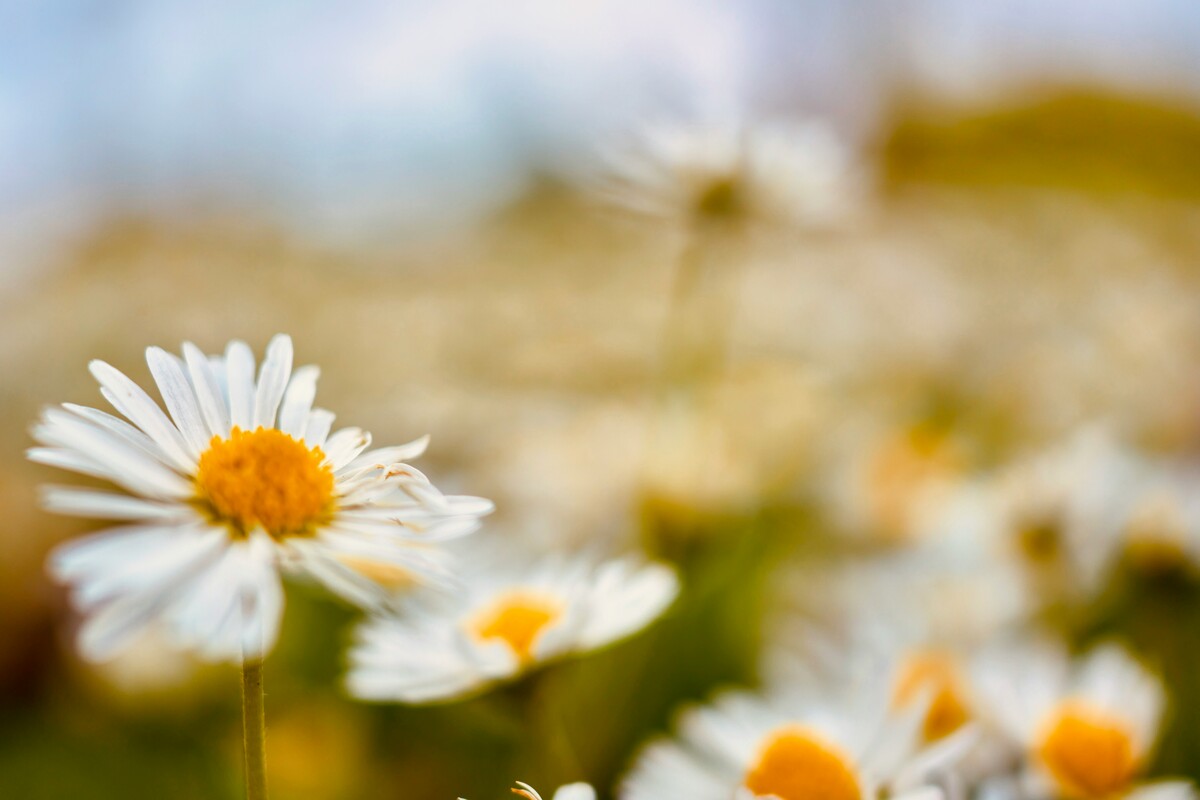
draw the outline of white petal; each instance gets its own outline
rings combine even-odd
[[[101,392],[117,410],[154,440],[178,468],[185,472],[192,472],[196,465],[195,459],[190,453],[181,433],[153,400],[136,384],[122,373],[103,361],[95,360],[90,363],[89,369],[102,386]]]
[[[186,341],[183,345],[184,355],[191,381],[195,391],[198,406],[207,425],[210,436],[228,437],[230,430],[229,413],[223,391],[207,357],[192,343]]]
[[[249,539],[233,541],[225,550],[221,559],[182,592],[176,599],[167,613],[173,638],[180,646],[198,651],[205,659],[237,662],[245,658],[260,659],[275,645],[282,613],[283,593],[275,561],[275,546],[266,535],[256,534]]]
[[[269,428],[274,427],[278,408],[288,382],[292,368],[293,351],[290,337],[281,334],[275,336],[268,345],[266,356],[261,366],[255,395],[254,426]]]
[[[324,409],[313,409],[309,415],[303,438],[306,444],[314,448],[323,448],[325,444],[335,417],[333,413]]]
[[[78,645],[82,655],[90,660],[102,660],[116,653],[150,624],[168,607],[179,586],[201,573],[211,561],[211,553],[200,553],[192,563],[182,561],[171,565],[172,570],[156,572],[153,580],[143,580],[134,589],[120,594],[88,616],[79,633]]]
[[[554,800],[596,800],[596,795],[595,791],[589,784],[583,783],[573,783],[575,784],[566,785],[558,789],[554,796]]]
[[[299,557],[298,567],[301,572],[306,573],[331,592],[354,605],[364,608],[378,607],[389,599],[388,592],[366,576],[337,561],[331,555],[324,553],[321,545],[297,541],[292,543],[292,549]]]
[[[246,431],[253,430],[255,395],[254,368],[254,356],[248,345],[236,340],[229,343],[226,350],[226,377],[230,411],[231,425]]]
[[[386,467],[418,458],[426,451],[430,440],[429,434],[418,439],[402,445],[379,448],[364,452],[347,465],[347,470],[353,470],[365,467]]]
[[[179,358],[157,347],[149,347],[146,352],[147,362],[170,416],[190,447],[193,457],[197,457],[207,447],[210,436],[207,426],[201,416],[195,393]]]
[[[54,513],[77,516],[111,519],[140,520],[165,519],[176,517],[186,518],[193,513],[188,507],[177,504],[164,504],[115,493],[71,487],[47,486],[41,488],[41,500],[44,508]]]
[[[161,596],[145,595],[131,595],[111,604],[85,620],[78,633],[77,646],[83,659],[95,662],[105,661],[113,657],[126,645],[132,641],[153,622],[164,601]]]
[[[81,610],[91,609],[107,600],[123,595],[144,593],[172,587],[215,561],[228,545],[228,535],[222,530],[173,526],[158,529],[171,532],[167,536],[147,537],[141,543],[141,550],[133,554],[126,548],[111,548],[99,555],[94,547],[86,565],[88,575],[81,574],[71,591],[72,602]],[[96,569],[97,564],[103,564],[103,569]]]
[[[315,397],[317,380],[319,376],[319,369],[314,366],[305,366],[296,370],[288,386],[279,415],[279,429],[295,438],[304,438],[310,410]]]
[[[138,449],[79,418],[50,409],[43,416],[44,421],[34,428],[34,437],[43,444],[76,451],[86,459],[99,465],[109,472],[110,479],[132,492],[158,498],[182,498],[190,495],[191,490],[187,481]]]
[[[606,562],[598,568],[590,591],[589,608],[586,624],[580,635],[580,644],[586,648],[597,647],[629,635],[641,629],[661,614],[674,599],[678,591],[678,579],[673,570],[661,564],[639,565],[626,560]]]
[[[72,449],[48,447],[37,447],[26,450],[26,457],[33,462],[106,480],[115,481],[112,471]]]
[[[323,449],[330,464],[335,472],[339,471],[354,459],[369,446],[371,439],[370,435],[358,428],[348,427],[339,430],[328,438]]]
[[[163,449],[146,434],[126,421],[100,410],[65,402],[62,407],[68,411],[116,435],[144,452],[174,471],[175,465]]]
[[[278,636],[284,602],[283,590],[274,562],[274,546],[266,535],[257,535],[247,543],[247,554],[243,569],[241,590],[239,594],[242,617],[241,648],[243,657],[250,659],[261,659],[273,648]]]

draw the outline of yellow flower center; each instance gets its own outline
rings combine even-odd
[[[1125,723],[1112,715],[1077,702],[1067,702],[1051,716],[1037,752],[1038,756],[1065,795],[1074,798],[1103,798],[1119,792],[1128,786],[1140,766],[1131,733]]]
[[[970,719],[969,705],[965,699],[957,667],[950,657],[943,653],[927,652],[915,654],[904,661],[897,677],[893,697],[896,707],[903,707],[913,702],[924,692],[931,692],[932,696],[923,721],[922,733],[926,743],[936,741],[956,731]]]
[[[477,617],[470,627],[476,636],[484,641],[497,640],[504,641],[521,661],[527,662],[533,659],[532,650],[538,638],[546,628],[562,615],[561,603],[552,598],[527,592],[515,592],[504,597]]]
[[[241,536],[258,527],[276,538],[307,533],[330,513],[333,500],[334,476],[320,448],[308,448],[303,442],[275,429],[260,428],[250,432],[234,427],[228,439],[213,436],[208,449],[200,456],[196,479],[200,500],[213,516],[229,525]]]
[[[1063,535],[1061,523],[1050,515],[1039,515],[1018,526],[1017,533],[1017,543],[1020,553],[1033,565],[1052,564],[1061,555]]]
[[[745,787],[758,796],[773,796],[785,800],[860,800],[862,794],[858,779],[847,758],[831,745],[804,728],[791,726],[773,733],[766,741],[756,761],[747,773],[744,782]]]

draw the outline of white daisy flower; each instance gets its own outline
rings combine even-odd
[[[969,460],[966,445],[953,431],[936,424],[917,422],[876,426],[852,436],[844,450],[833,457],[834,466],[829,472],[825,494],[834,520],[849,535],[891,544],[910,543],[941,529],[966,481]]]
[[[509,558],[496,563],[484,558],[462,577],[463,588],[453,598],[433,597],[429,606],[408,609],[404,616],[378,615],[360,625],[356,645],[349,654],[348,691],[362,700],[420,703],[453,699],[519,675],[551,659],[593,650],[635,633],[657,618],[675,598],[678,590],[677,575],[668,567],[626,558],[597,563],[587,558],[549,558],[533,565]]]
[[[891,714],[878,692],[864,691],[838,707],[827,700],[802,704],[738,693],[721,697],[709,706],[691,709],[682,718],[677,739],[656,741],[645,748],[619,789],[621,800],[745,800],[768,797],[777,800],[873,800],[884,790],[893,798],[940,800],[944,792],[937,786],[970,743],[969,729],[918,753],[918,717],[914,714]]]
[[[1151,576],[1171,572],[1197,573],[1200,569],[1200,485],[1195,468],[1188,469],[1168,464],[1148,463],[1143,466],[1143,475],[1132,495],[1128,514],[1123,524],[1123,557],[1136,569]]]
[[[998,649],[980,662],[978,669],[979,688],[997,725],[1026,756],[1028,768],[1023,791],[1034,797],[1062,797],[1085,800],[1162,794],[1162,799],[1188,797],[1192,791],[1184,782],[1138,783],[1155,745],[1164,705],[1162,685],[1128,654],[1116,645],[1102,646],[1074,663],[1061,645],[1046,640]]]
[[[1128,518],[1137,483],[1137,472],[1131,454],[1102,429],[1086,428],[1062,444],[1014,463],[997,477],[994,496],[1000,541],[1008,541],[1012,551],[1019,555],[1034,579],[1043,579],[1043,587],[1060,594],[1087,594],[1095,590],[1118,554],[1123,522]]]
[[[151,625],[162,625],[173,644],[213,660],[259,659],[273,647],[285,602],[279,576],[283,570],[311,577],[346,599],[369,607],[388,599],[388,583],[443,577],[436,543],[474,531],[493,505],[485,499],[442,495],[423,474],[404,463],[422,454],[428,440],[370,450],[371,436],[356,427],[332,431],[333,413],[313,407],[318,371],[313,365],[294,369],[291,338],[281,335],[273,338],[255,380],[255,360],[247,344],[232,341],[223,356],[207,356],[190,343],[183,346],[183,359],[152,346],[146,357],[167,411],[129,378],[102,360],[89,364],[104,396],[125,419],[73,403],[46,410],[32,433],[41,446],[28,451],[31,460],[110,481],[124,492],[47,486],[44,504],[54,512],[122,521],[122,526],[65,543],[50,554],[49,570],[71,588],[71,601],[86,617],[77,637],[82,655],[93,660],[109,658]]]
[[[608,154],[607,173],[597,188],[597,194],[635,211],[657,216],[760,217],[785,220],[816,226],[834,223],[844,216],[858,187],[847,148],[826,124],[812,121],[751,126],[736,124],[679,124],[648,127],[635,146]]]

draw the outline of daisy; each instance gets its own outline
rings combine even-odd
[[[677,739],[656,741],[643,750],[618,792],[622,800],[719,800],[765,798],[780,800],[870,800],[886,790],[892,798],[942,798],[942,792],[934,783],[944,777],[969,741],[968,730],[918,755],[917,718],[911,714],[890,715],[877,692],[868,690],[835,705],[828,696],[820,702],[771,699],[740,693],[724,695],[709,706],[691,709],[682,716]]]
[[[1155,576],[1171,573],[1195,574],[1200,568],[1200,494],[1197,490],[1197,476],[1194,468],[1190,470],[1165,464],[1146,463],[1141,471],[1145,474],[1132,493],[1129,511],[1123,526],[1123,555],[1129,564],[1142,573]]]
[[[1121,648],[1113,645],[1103,646],[1074,662],[1060,644],[1041,641],[998,650],[981,663],[979,675],[981,695],[987,698],[994,721],[1024,754],[1027,762],[1026,792],[1034,797],[1060,797],[1080,800],[1127,797],[1184,798],[1191,796],[1191,788],[1183,782],[1140,782],[1151,755],[1163,713],[1164,699],[1162,685]]]
[[[314,579],[351,602],[371,607],[389,599],[389,584],[443,578],[437,543],[472,532],[493,505],[482,498],[443,496],[422,473],[404,463],[422,454],[428,439],[370,450],[371,436],[352,426],[331,432],[334,414],[313,406],[318,372],[313,365],[294,369],[291,338],[275,336],[255,379],[255,359],[246,343],[233,341],[222,356],[208,356],[186,343],[181,358],[153,346],[146,357],[166,411],[133,381],[104,361],[89,364],[105,398],[125,419],[73,403],[46,410],[32,433],[41,446],[28,451],[31,460],[108,481],[122,491],[48,486],[44,492],[44,505],[54,512],[120,521],[120,526],[60,545],[49,557],[50,573],[70,586],[71,601],[85,617],[77,636],[81,654],[92,661],[110,658],[150,626],[160,626],[174,645],[212,660],[260,660],[276,641],[284,600],[279,573],[286,571]]]
[[[379,614],[361,625],[349,656],[348,691],[363,700],[421,703],[452,699],[481,690],[495,682],[512,679],[552,659],[594,650],[637,632],[659,616],[675,598],[679,587],[675,573],[666,566],[624,558],[597,563],[587,558],[549,558],[534,564],[509,558],[504,560],[483,559],[462,577],[463,588],[453,598],[431,597],[429,603],[402,616]]]
[[[997,525],[996,535],[1024,565],[1029,576],[1050,594],[1085,596],[1096,590],[1119,552],[1122,525],[1128,517],[1138,483],[1136,463],[1128,451],[1103,430],[1087,428],[1057,446],[1016,461],[996,477],[992,486]]]
[[[817,121],[749,126],[734,124],[667,124],[648,128],[633,147],[608,154],[608,170],[597,189],[599,195],[637,212],[658,216],[725,218],[752,216],[786,220],[809,225],[825,225],[839,220],[850,206],[856,183],[847,149],[829,127]]]

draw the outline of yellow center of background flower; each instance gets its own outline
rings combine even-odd
[[[1051,717],[1037,754],[1065,795],[1078,798],[1103,798],[1119,792],[1129,785],[1139,766],[1131,734],[1123,721],[1109,714],[1078,703],[1067,703]]]
[[[903,662],[897,677],[893,698],[896,707],[903,707],[917,700],[923,692],[931,692],[931,699],[923,721],[922,731],[925,742],[932,742],[941,739],[957,730],[970,719],[969,707],[963,696],[957,668],[952,658],[942,653],[927,652],[912,655]]]
[[[500,640],[506,643],[517,657],[523,662],[532,660],[532,649],[537,639],[546,628],[561,616],[561,604],[554,599],[530,593],[514,593],[500,600],[477,618],[471,627],[476,636],[484,640]]]
[[[744,786],[758,796],[774,796],[784,800],[859,800],[861,792],[858,780],[847,759],[833,747],[802,728],[789,727],[772,734],[763,747],[757,761],[747,773]]]
[[[259,527],[275,538],[304,533],[329,513],[333,498],[334,476],[320,448],[308,448],[304,443],[280,431],[260,427],[251,433],[234,427],[228,439],[213,438],[208,449],[200,456],[196,480],[201,498],[221,521],[228,523],[242,535]]]

